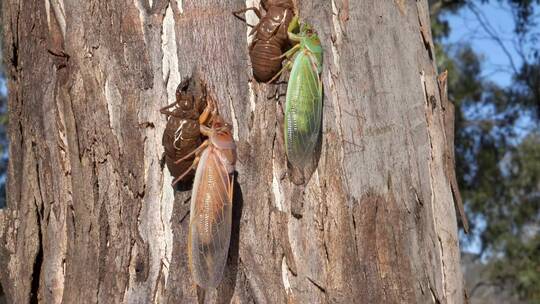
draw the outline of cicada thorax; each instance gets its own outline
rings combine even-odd
[[[165,162],[172,176],[176,178],[188,170],[193,162],[194,156],[185,159],[179,162],[178,161],[195,150],[202,142],[202,136],[200,130],[199,118],[201,114],[206,106],[206,90],[203,83],[199,81],[196,83],[189,80],[183,82],[177,87],[176,98],[176,102],[170,106],[173,109],[166,111],[161,111],[168,115],[168,119],[162,140],[165,152]],[[193,178],[195,172],[190,172],[182,179],[187,180]]]
[[[250,46],[250,55],[254,76],[258,81],[265,82],[270,80],[275,74],[279,72],[282,66],[282,59],[277,57],[282,55],[290,46],[287,34],[287,28],[294,14],[291,8],[271,5],[267,7],[267,11],[254,30],[255,36]]]
[[[191,201],[189,243],[189,258],[192,275],[197,285],[206,289],[217,286],[221,280],[226,263],[230,239],[232,215],[232,203],[233,175],[236,158],[236,147],[228,125],[219,126],[219,116],[209,132],[208,145],[201,154],[195,176]]]

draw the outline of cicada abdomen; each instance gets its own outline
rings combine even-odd
[[[272,79],[280,70],[282,66],[282,61],[279,57],[288,49],[290,45],[287,33],[289,24],[293,17],[293,4],[291,0],[270,0],[261,2],[263,7],[266,12],[264,17],[257,8],[251,7],[234,13],[235,15],[248,10],[252,10],[256,13],[260,20],[258,24],[252,29],[250,35],[255,35],[249,47],[249,53],[255,79],[260,82],[266,82]]]
[[[212,128],[201,127],[201,131],[209,138],[201,146],[199,153],[195,160],[198,164],[196,170],[191,201],[189,237],[189,262],[192,275],[197,285],[205,289],[216,287],[221,281],[226,263],[228,254],[231,231],[233,188],[233,177],[236,159],[236,147],[231,132],[231,127],[223,122],[218,115],[212,117]]]

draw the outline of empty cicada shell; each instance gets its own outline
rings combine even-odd
[[[212,110],[207,105],[207,96],[206,85],[202,80],[194,78],[187,78],[178,85],[176,92],[176,102],[161,109],[161,113],[167,115],[168,119],[162,140],[165,152],[165,162],[172,176],[176,179],[181,175],[185,173],[183,180],[190,180],[195,175],[193,170],[186,173],[187,169],[191,167],[194,157],[184,158],[199,147],[203,140],[200,130],[201,122],[205,121]],[[181,161],[177,160],[184,159]]]

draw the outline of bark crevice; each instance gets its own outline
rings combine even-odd
[[[39,295],[41,291],[40,289],[41,283],[41,271],[43,264],[43,250],[42,237],[43,239],[41,228],[38,228],[38,238],[37,242],[38,250],[35,258],[33,263],[32,272],[32,277],[30,293],[30,303],[40,303],[39,298],[40,299]],[[38,221],[37,223],[37,227],[41,227],[41,218],[38,211],[37,201],[36,204],[36,217]]]

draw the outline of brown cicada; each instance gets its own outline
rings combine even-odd
[[[249,53],[255,79],[260,82],[269,82],[281,70],[282,64],[282,58],[279,57],[290,47],[288,35],[288,26],[294,15],[294,6],[291,0],[263,0],[261,4],[266,13],[263,17],[258,8],[252,7],[248,8],[232,13],[237,17],[245,21],[244,19],[238,16],[238,14],[251,10],[255,12],[260,21],[251,31],[250,35],[255,35],[249,47]]]
[[[191,154],[201,144],[203,139],[200,130],[200,125],[207,120],[212,110],[207,102],[207,96],[206,85],[201,79],[189,78],[182,81],[178,86],[176,92],[176,102],[161,109],[161,113],[167,115],[168,119],[162,140],[165,152],[165,162],[171,174],[175,179],[173,185],[182,179],[188,180],[194,176],[193,170],[189,170],[193,161],[193,155],[189,158],[184,157]]]

